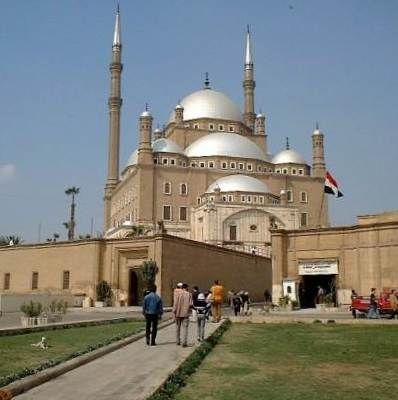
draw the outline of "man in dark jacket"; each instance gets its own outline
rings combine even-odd
[[[143,306],[143,313],[146,319],[146,341],[147,345],[151,344],[152,346],[156,346],[156,340],[158,321],[163,313],[163,307],[161,298],[156,294],[156,285],[153,285],[149,293],[144,297]]]

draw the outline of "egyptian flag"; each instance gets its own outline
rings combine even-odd
[[[331,174],[327,171],[326,174],[325,179],[325,183],[324,192],[326,193],[335,195],[337,197],[342,197],[343,195],[341,191],[339,190],[338,185],[336,181]]]

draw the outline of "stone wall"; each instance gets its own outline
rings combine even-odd
[[[172,290],[178,282],[185,282],[192,286],[196,285],[202,290],[208,290],[217,278],[224,287],[226,292],[230,290],[248,290],[253,301],[262,301],[265,289],[271,290],[271,259],[235,251],[194,241],[179,239],[170,236],[164,238],[162,242],[162,261],[161,275],[162,293],[166,304],[171,304]]]
[[[271,259],[226,249],[168,235],[156,235],[156,236],[131,239],[96,239],[79,241],[11,246],[0,248],[0,294],[22,294],[26,296],[35,295],[52,295],[85,296],[95,299],[95,286],[102,279],[110,283],[116,295],[116,300],[127,302],[129,295],[129,274],[133,271],[138,273],[140,267],[145,260],[155,260],[159,268],[156,283],[166,303],[170,306],[172,289],[178,281],[183,281],[207,290],[215,279],[219,279],[227,289],[247,289],[255,300],[261,300],[265,289],[271,287]],[[63,287],[63,271],[70,271],[70,288],[64,291]],[[38,289],[32,289],[32,272],[38,272]],[[10,288],[6,290],[4,286],[6,273],[10,273]]]
[[[273,290],[274,296],[279,297],[281,293],[282,279],[287,278],[300,278],[298,274],[298,261],[336,259],[338,263],[337,287],[338,291],[338,302],[345,304],[350,302],[349,296],[352,288],[356,290],[358,294],[366,295],[370,292],[370,288],[374,287],[380,290],[398,287],[398,212],[394,217],[387,220],[375,217],[367,219],[373,222],[367,224],[361,221],[358,225],[320,229],[315,229],[290,231],[278,230],[273,232],[272,239]]]

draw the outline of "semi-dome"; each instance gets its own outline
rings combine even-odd
[[[207,88],[195,92],[187,96],[179,103],[184,109],[183,120],[189,120],[203,118],[209,118],[229,120],[238,121],[242,121],[242,115],[237,105],[226,95],[220,92]],[[174,111],[172,111],[168,122],[174,122],[175,118]]]
[[[138,149],[135,149],[131,154],[127,162],[126,168],[127,167],[132,165],[136,165],[138,161]]]
[[[266,193],[270,193],[267,185],[258,179],[245,175],[238,174],[234,174],[220,178],[211,184],[206,191],[206,193],[212,193],[219,190],[221,192],[243,192]]]
[[[268,161],[266,156],[259,146],[249,139],[239,134],[223,132],[217,132],[201,137],[185,149],[185,153],[187,157],[221,156],[255,159],[257,160]]]
[[[159,138],[152,143],[153,151],[154,152],[162,152],[173,153],[184,154],[184,150],[176,143],[173,141],[169,139],[163,138]]]
[[[272,163],[277,164],[285,164],[289,163],[296,164],[307,164],[307,162],[295,151],[290,149],[286,149],[286,150],[281,151],[274,156],[272,160]]]
[[[169,139],[164,138],[160,138],[152,142],[153,153],[175,153],[184,155],[184,151],[178,144],[173,141]],[[138,161],[138,148],[131,153],[126,166],[136,165]]]

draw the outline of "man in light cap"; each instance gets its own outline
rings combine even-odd
[[[173,312],[174,318],[176,325],[176,341],[177,345],[181,345],[181,326],[183,331],[182,346],[185,347],[187,346],[188,334],[189,320],[189,316],[192,305],[192,296],[188,289],[188,285],[184,283],[181,290],[178,288],[174,290]]]

